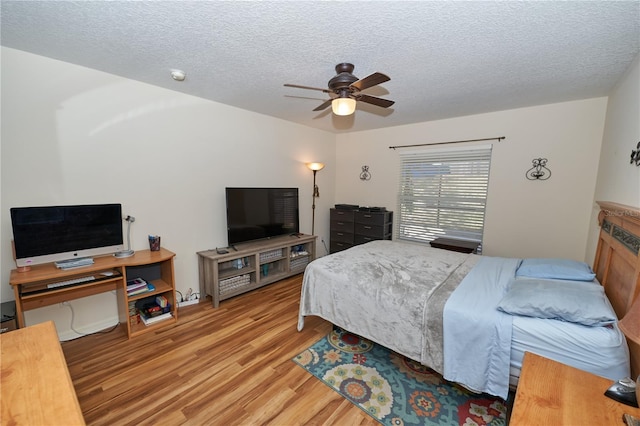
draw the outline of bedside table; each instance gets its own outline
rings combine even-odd
[[[437,248],[464,253],[476,253],[479,245],[479,243],[477,242],[463,240],[459,240],[448,238],[436,238],[430,242],[431,247]]]
[[[613,381],[543,357],[526,351],[512,412],[509,422],[510,426],[527,425],[624,425],[622,415],[626,413],[640,418],[640,409],[623,404],[605,396],[604,392],[612,385]]]

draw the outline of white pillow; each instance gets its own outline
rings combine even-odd
[[[516,276],[523,276],[548,279],[574,280],[581,281],[593,281],[596,275],[593,271],[586,263],[568,259],[543,259],[530,258],[522,260],[516,272]]]
[[[588,326],[602,326],[617,322],[617,318],[613,309],[605,294],[602,285],[584,282],[552,280],[541,280],[520,278],[513,280],[507,293],[498,305],[498,309],[509,314],[546,319],[553,319],[576,323]]]

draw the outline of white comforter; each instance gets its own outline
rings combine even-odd
[[[589,327],[553,320],[519,317],[514,318],[494,309],[508,288],[508,280],[514,276],[518,259],[495,258],[457,253],[420,245],[387,241],[375,241],[317,259],[307,266],[303,280],[298,325],[298,330],[302,329],[306,315],[319,316],[349,331],[374,341],[435,370],[450,380],[456,381],[471,389],[505,397],[508,389],[510,368],[519,372],[524,351],[531,351],[615,380],[628,374],[629,356],[624,337],[617,327]],[[516,324],[526,324],[526,330],[520,330]],[[566,337],[574,337],[568,343]]]
[[[304,274],[299,314],[298,331],[304,327],[304,316],[311,315],[319,316],[351,332],[367,338],[434,369],[443,374],[442,314],[446,300],[479,259],[476,255],[458,253],[419,245],[386,241],[373,241],[335,254],[317,259],[308,265]]]

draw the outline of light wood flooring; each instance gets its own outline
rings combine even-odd
[[[223,302],[215,310],[209,301],[179,309],[178,324],[172,327],[127,340],[122,326],[109,333],[92,335],[61,344],[86,422],[90,425],[303,425],[378,425],[373,419],[290,360],[330,331],[331,324],[317,317],[307,317],[302,332],[296,330],[302,274]]]

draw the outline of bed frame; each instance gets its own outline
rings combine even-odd
[[[598,201],[601,210],[598,216],[600,230],[596,254],[593,268],[596,273],[597,278],[604,287],[607,295],[619,319],[623,318],[630,310],[633,304],[640,296],[640,208],[632,207],[611,202]],[[627,338],[630,351],[632,377],[637,377],[640,373],[640,345]]]

